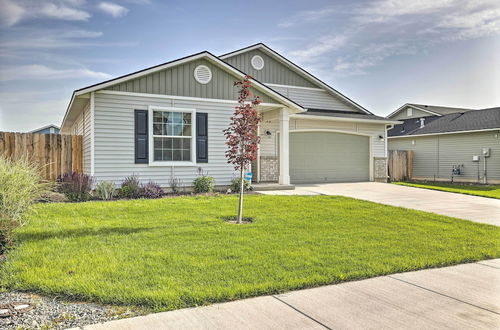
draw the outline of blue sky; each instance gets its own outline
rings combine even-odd
[[[413,0],[329,1],[237,1],[111,0],[107,1],[77,0],[0,0],[0,131],[26,131],[51,123],[60,124],[73,90],[101,81],[204,50],[218,55],[259,42],[263,42],[376,114],[385,115],[407,102],[477,108],[500,106],[500,0]]]

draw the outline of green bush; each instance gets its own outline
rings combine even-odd
[[[204,175],[196,178],[193,182],[193,189],[195,193],[203,193],[212,192],[214,188],[214,183],[215,181],[213,177]]]
[[[133,175],[124,179],[121,185],[121,187],[118,193],[121,198],[129,198],[133,199],[142,197],[141,196],[141,186],[139,181],[137,177]]]
[[[74,202],[79,202],[88,201],[91,197],[91,193],[93,181],[93,177],[81,173],[73,172],[72,174],[66,173],[62,176],[58,178],[58,191],[66,196],[69,201]]]
[[[25,159],[11,160],[0,156],[0,253],[1,255],[12,242],[14,229],[25,224],[33,203],[41,197],[45,192],[49,190],[50,184],[43,182],[40,169],[36,164]]]
[[[116,192],[115,187],[113,182],[108,181],[105,181],[98,183],[95,188],[95,194],[99,199],[104,200],[110,200],[115,196]]]
[[[240,192],[240,178],[235,177],[235,178],[232,179],[230,187],[231,192]],[[244,181],[243,185],[244,187],[244,191],[247,191],[252,189],[251,184],[251,182],[245,179],[242,181]]]

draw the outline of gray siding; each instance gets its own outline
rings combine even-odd
[[[174,176],[180,178],[184,186],[190,186],[197,175],[197,166],[180,166],[176,167],[166,166],[150,166],[146,164],[134,164],[134,109],[147,109],[151,105],[170,107],[174,106],[195,109],[199,112],[208,112],[209,163],[198,165],[216,179],[216,185],[228,185],[235,174],[233,167],[226,162],[225,153],[225,140],[222,130],[228,127],[230,115],[234,112],[234,104],[214,102],[202,102],[133,96],[114,95],[95,93],[95,177],[97,182],[109,180],[119,184],[125,177],[136,174],[143,183],[152,180],[165,187],[169,186],[170,179]]]
[[[418,118],[430,116],[434,116],[433,114],[423,111],[420,110],[412,107],[412,114],[411,116],[407,116],[407,108],[409,107],[405,107],[404,109],[389,118],[396,120],[401,120],[413,118]]]
[[[427,137],[390,138],[388,146],[389,150],[412,150],[414,153],[414,165],[413,176],[416,178],[450,180],[452,165],[463,165],[462,170],[462,174],[456,180],[463,179],[469,181],[477,181],[478,175],[478,162],[472,162],[472,155],[481,155],[483,146],[491,149],[491,156],[486,159],[487,165],[487,176],[489,180],[500,180],[500,134],[496,131],[489,132],[478,132],[438,135]],[[479,178],[483,179],[483,156],[479,164]],[[415,141],[414,145],[411,141]]]
[[[222,60],[250,75],[259,81],[265,83],[297,86],[310,87],[318,87],[318,86],[304,77],[260,50],[256,49],[229,57]],[[255,55],[260,55],[263,59],[265,63],[263,69],[259,70],[254,69],[251,64],[251,58]]]
[[[73,124],[70,129],[69,134],[78,135],[82,135],[83,141],[83,170],[85,174],[91,174],[91,123],[90,104],[88,101],[83,110],[78,116]]]
[[[90,101],[84,109],[83,114],[83,125],[84,125],[82,133],[83,137],[83,165],[84,173],[91,175],[91,141],[92,137],[91,132],[91,120]]]
[[[205,59],[200,59],[163,70],[105,88],[108,90],[128,92],[180,96],[220,99],[237,100],[237,89],[234,85],[234,82],[240,79],[221,69]],[[199,65],[206,65],[212,70],[212,80],[206,84],[201,84],[196,81],[194,77],[194,69]],[[272,98],[252,88],[253,93],[260,96],[262,101],[268,103],[280,103]]]
[[[373,124],[324,120],[290,119],[290,131],[294,130],[315,129],[328,129],[349,132],[356,132],[373,136],[372,143],[373,157],[385,157],[385,142],[379,139],[378,136],[380,135],[384,136],[385,124]],[[261,156],[278,156],[278,147],[276,133],[279,129],[278,111],[273,111],[264,113],[260,131],[261,138],[260,153]],[[271,131],[271,137],[265,134],[266,130]]]
[[[314,109],[324,109],[333,110],[350,111],[358,112],[360,111],[353,106],[345,102],[338,97],[324,90],[316,89],[295,88],[291,86],[287,87],[282,87],[270,86],[275,90],[304,107]]]

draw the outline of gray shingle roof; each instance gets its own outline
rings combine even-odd
[[[443,115],[453,113],[471,111],[476,109],[463,108],[447,107],[441,106],[437,106],[420,104],[408,103],[408,105],[413,106],[439,114]]]
[[[417,118],[403,120],[403,124],[396,125],[390,130],[388,132],[388,137],[399,136],[403,136],[441,133],[465,131],[472,131],[476,130],[500,128],[500,107],[496,108],[478,110],[447,114],[440,116],[433,116],[425,117],[425,124],[423,128],[420,128],[420,120]]]
[[[329,110],[321,109],[308,109],[307,112],[299,113],[299,115],[308,116],[323,116],[334,117],[345,118],[364,119],[375,120],[388,121],[387,118],[374,115],[370,114],[350,112],[346,111]]]

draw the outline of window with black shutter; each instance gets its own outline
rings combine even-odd
[[[196,161],[199,163],[208,163],[208,113],[201,113],[197,112],[196,115]]]
[[[135,164],[141,164],[148,163],[148,110],[135,110]]]

